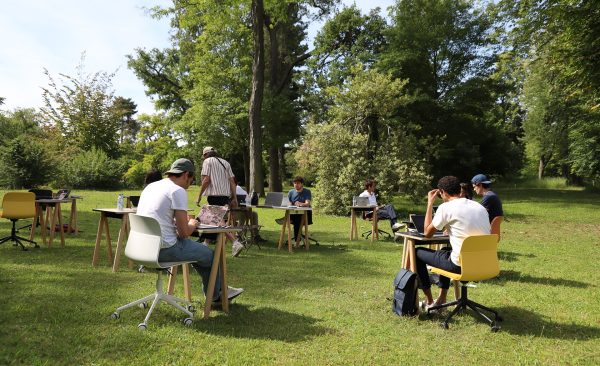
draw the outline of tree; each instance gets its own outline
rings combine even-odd
[[[120,125],[119,117],[112,108],[114,100],[112,88],[112,77],[115,75],[104,72],[98,72],[91,74],[84,74],[84,54],[81,61],[77,68],[77,77],[72,77],[65,74],[60,74],[59,85],[45,68],[44,72],[49,80],[49,87],[42,87],[43,93],[44,107],[40,108],[42,115],[48,119],[50,123],[56,125],[61,133],[68,142],[74,144],[84,151],[89,150],[94,147],[105,152],[111,157],[116,157],[118,153],[118,133]]]
[[[120,134],[119,141],[121,145],[126,141],[130,142],[134,142],[140,127],[138,122],[133,117],[137,112],[137,105],[131,98],[116,97],[112,105],[113,113],[120,117],[120,126],[119,130]]]

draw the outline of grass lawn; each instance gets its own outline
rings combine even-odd
[[[310,231],[321,244],[292,254],[275,249],[280,229],[274,221],[282,212],[274,210],[260,210],[261,235],[269,240],[260,249],[254,247],[237,258],[228,257],[228,283],[247,291],[232,304],[229,315],[214,310],[209,320],[202,320],[200,310],[191,329],[181,323],[184,314],[164,304],[153,313],[146,333],[136,329],[146,312],[138,307],[123,312],[118,320],[108,318],[117,307],[152,292],[156,274],[131,271],[122,259],[119,273],[112,273],[103,251],[97,269],[90,266],[99,216],[92,208],[116,206],[117,192],[75,191],[85,197],[78,202],[80,235],[67,235],[65,248],[55,241],[53,248],[42,247],[24,252],[8,243],[0,247],[0,365],[162,365],[257,364],[296,365],[427,365],[534,364],[539,365],[600,364],[600,195],[576,190],[499,189],[506,215],[499,250],[501,272],[498,278],[476,284],[469,297],[498,310],[504,319],[500,333],[491,333],[489,327],[470,316],[457,316],[446,331],[439,326],[439,318],[400,318],[391,312],[392,281],[400,266],[402,246],[391,241],[349,241],[350,218],[316,215]],[[397,200],[395,204],[403,218],[410,212],[424,211],[424,206]],[[197,310],[203,306],[199,276],[194,271],[192,292]],[[0,219],[0,237],[10,234],[10,222]],[[189,192],[190,208],[197,197],[197,187]],[[115,241],[118,228],[116,220],[110,226]],[[358,220],[361,232],[367,229],[368,222]],[[182,295],[181,276],[175,293]]]

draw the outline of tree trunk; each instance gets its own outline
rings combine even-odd
[[[547,164],[547,160],[543,154],[542,156],[540,156],[538,168],[538,178],[539,180],[543,179],[544,175],[544,171]]]
[[[280,175],[282,182],[286,177],[286,169],[285,150],[285,146],[284,148],[283,146],[279,148],[279,163]]]
[[[282,192],[282,185],[280,173],[279,154],[279,149],[275,146],[271,146],[269,149],[269,190],[273,192]]]
[[[264,194],[262,158],[261,113],[262,104],[264,89],[264,71],[265,67],[264,54],[264,35],[263,31],[264,17],[264,7],[263,0],[252,0],[252,20],[253,42],[252,90],[250,99],[249,114],[249,171],[250,177],[249,190]]]

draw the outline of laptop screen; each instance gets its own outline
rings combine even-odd
[[[418,232],[422,234],[424,233],[424,221],[425,215],[420,215],[412,214],[411,216],[410,214],[410,219],[414,226],[417,231]]]
[[[281,206],[282,204],[283,196],[283,192],[267,192],[265,199],[264,205],[267,206]]]
[[[70,194],[70,190],[68,189],[62,189],[57,192],[56,197],[59,199],[63,199],[68,198],[69,194]]]

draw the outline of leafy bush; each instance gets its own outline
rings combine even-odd
[[[0,150],[0,170],[2,173],[0,176],[0,185],[6,187],[13,189],[38,187],[46,184],[52,168],[52,164],[47,157],[43,144],[37,140],[26,135],[22,135],[10,142],[5,147]]]
[[[93,148],[89,151],[84,151],[77,154],[71,159],[64,161],[60,169],[60,174],[57,175],[56,186],[63,187],[86,189],[110,189],[119,188],[122,183],[122,177],[126,169],[126,164],[124,160],[122,161],[111,159],[104,151]]]

